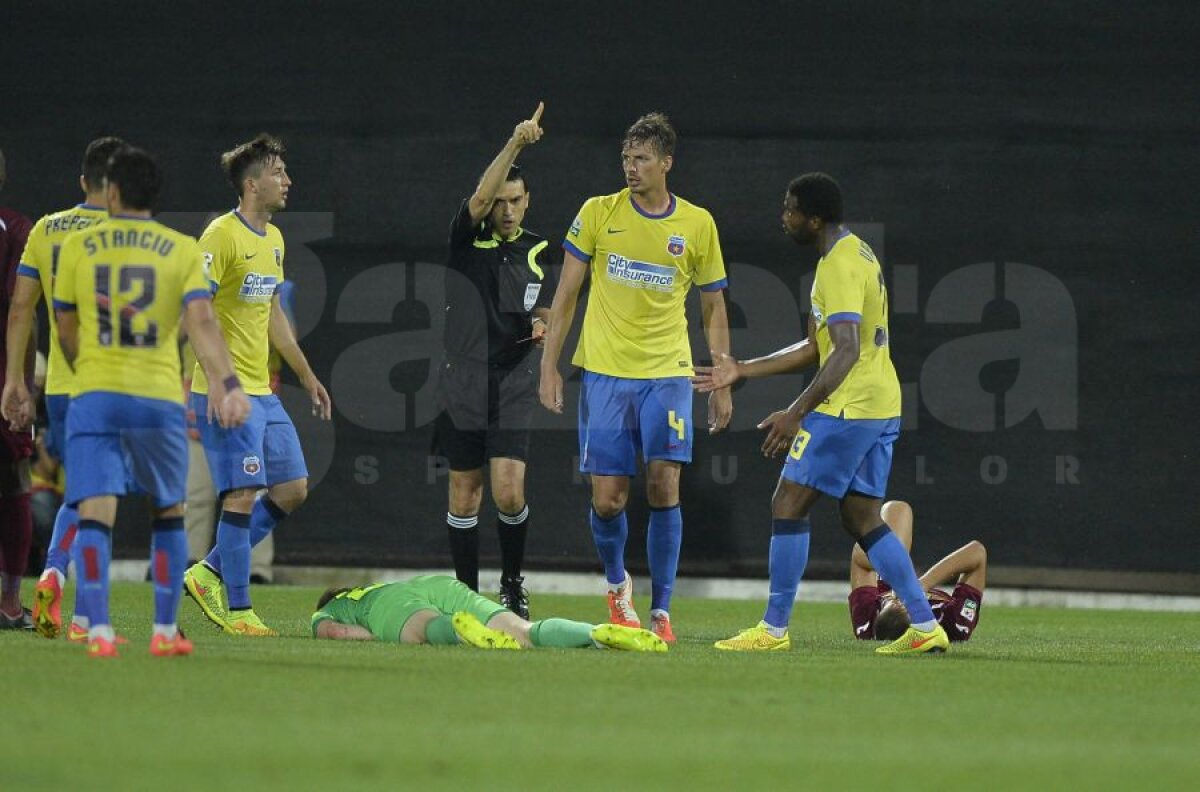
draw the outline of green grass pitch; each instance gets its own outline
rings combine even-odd
[[[164,660],[147,655],[152,593],[146,584],[116,584],[113,590],[114,624],[130,641],[117,661],[91,661],[80,647],[27,634],[0,633],[4,693],[0,737],[6,750],[0,789],[232,789],[595,790],[904,789],[1194,789],[1200,774],[1200,616],[1188,614],[985,608],[976,637],[941,657],[881,658],[851,636],[845,605],[799,604],[794,620],[792,651],[759,655],[719,653],[710,643],[758,620],[760,603],[678,600],[672,614],[681,641],[668,655],[637,655],[593,650],[508,652],[313,641],[307,623],[317,589],[256,587],[256,610],[284,634],[279,639],[237,639],[215,632],[185,598],[181,622],[197,646],[194,657]],[[534,615],[595,620],[605,613],[602,598],[534,595]]]

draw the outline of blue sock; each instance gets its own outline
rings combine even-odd
[[[79,564],[77,575],[79,587],[91,627],[110,624],[109,615],[109,568],[111,556],[111,528],[96,520],[80,520],[75,545],[78,555]]]
[[[57,512],[46,556],[46,569],[53,568],[66,576],[69,562],[71,558],[71,549],[77,534],[78,526],[78,512],[64,503]]]
[[[220,564],[217,568],[224,580],[230,609],[246,609],[251,607],[249,589],[250,563],[250,540],[249,527],[251,518],[250,514],[241,514],[224,510],[221,515],[217,528],[216,549],[220,557]]]
[[[811,525],[807,518],[796,520],[774,518],[772,522],[772,535],[769,552],[769,573],[770,585],[768,603],[763,619],[770,627],[786,628],[789,623],[799,585],[806,567],[808,557]]]
[[[604,566],[608,583],[618,585],[624,582],[626,575],[623,559],[623,553],[628,534],[627,520],[624,510],[608,520],[601,519],[593,509],[590,513],[590,522],[596,548]]]
[[[934,620],[931,608],[914,570],[911,559],[901,542],[887,525],[883,524],[875,528],[858,542],[866,553],[871,564],[879,574],[896,592],[908,613],[912,624],[916,625]]]
[[[219,544],[215,541],[213,546],[202,562],[216,572],[220,577],[222,574],[222,570]]]
[[[80,546],[78,540],[78,523],[70,550],[70,556],[77,580],[73,617],[73,621],[77,621],[76,617],[82,617],[85,624],[90,624],[90,616],[88,612],[82,582],[83,561],[80,551]]]
[[[187,543],[183,517],[157,519],[152,522],[151,561],[155,608],[154,625],[172,625],[176,623],[179,602],[181,597],[183,576],[187,563]]]
[[[676,576],[680,552],[682,531],[682,519],[679,503],[673,506],[660,508],[651,508],[647,539],[647,550],[652,586],[651,610],[669,611],[671,597]]]
[[[250,516],[249,534],[251,547],[257,546],[288,514],[270,499],[269,495],[265,495],[256,501]]]

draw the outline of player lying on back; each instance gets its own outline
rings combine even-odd
[[[374,640],[406,644],[454,645],[460,643],[486,649],[555,648],[578,648],[595,647],[647,652],[667,652],[667,643],[649,630],[612,624],[595,625],[558,618],[543,619],[532,623],[516,615],[502,605],[481,596],[453,577],[442,575],[425,575],[401,582],[381,583],[355,588],[337,588],[326,591],[319,600],[312,618],[313,637],[336,640]]]
[[[965,641],[970,638],[979,622],[986,579],[987,557],[985,548],[977,539],[960,547],[936,563],[919,579],[936,618],[947,634],[950,641]],[[852,625],[855,637],[862,640],[876,639],[892,641],[903,634],[911,624],[908,612],[890,587],[880,579],[860,546],[855,545],[851,558],[850,581],[852,589],[848,599]],[[905,547],[911,551],[913,525],[913,513],[910,505],[902,501],[889,501],[881,508],[881,516]],[[938,586],[954,583],[953,589],[949,594]]]

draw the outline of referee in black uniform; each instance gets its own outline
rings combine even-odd
[[[529,201],[528,181],[514,162],[520,150],[542,138],[539,122],[544,107],[541,102],[531,118],[516,125],[513,134],[484,173],[474,194],[463,202],[451,226],[446,285],[445,359],[439,383],[440,414],[435,422],[432,452],[449,463],[449,507],[446,519],[457,579],[478,592],[478,516],[482,499],[484,465],[488,466],[493,500],[497,508],[502,567],[499,595],[502,604],[523,618],[528,618],[528,598],[521,573],[529,519],[524,484],[532,415],[537,401],[537,363],[529,360],[531,351],[543,338],[556,284],[545,239],[521,227]]]

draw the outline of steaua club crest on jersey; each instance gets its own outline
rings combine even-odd
[[[245,474],[252,476],[257,474],[261,468],[261,460],[255,455],[249,455],[243,458],[243,470]]]
[[[282,250],[278,247],[274,247],[273,250],[276,263],[277,266],[282,266]]]
[[[683,236],[673,235],[668,238],[667,251],[671,256],[676,257],[683,255],[686,245],[686,240]]]

